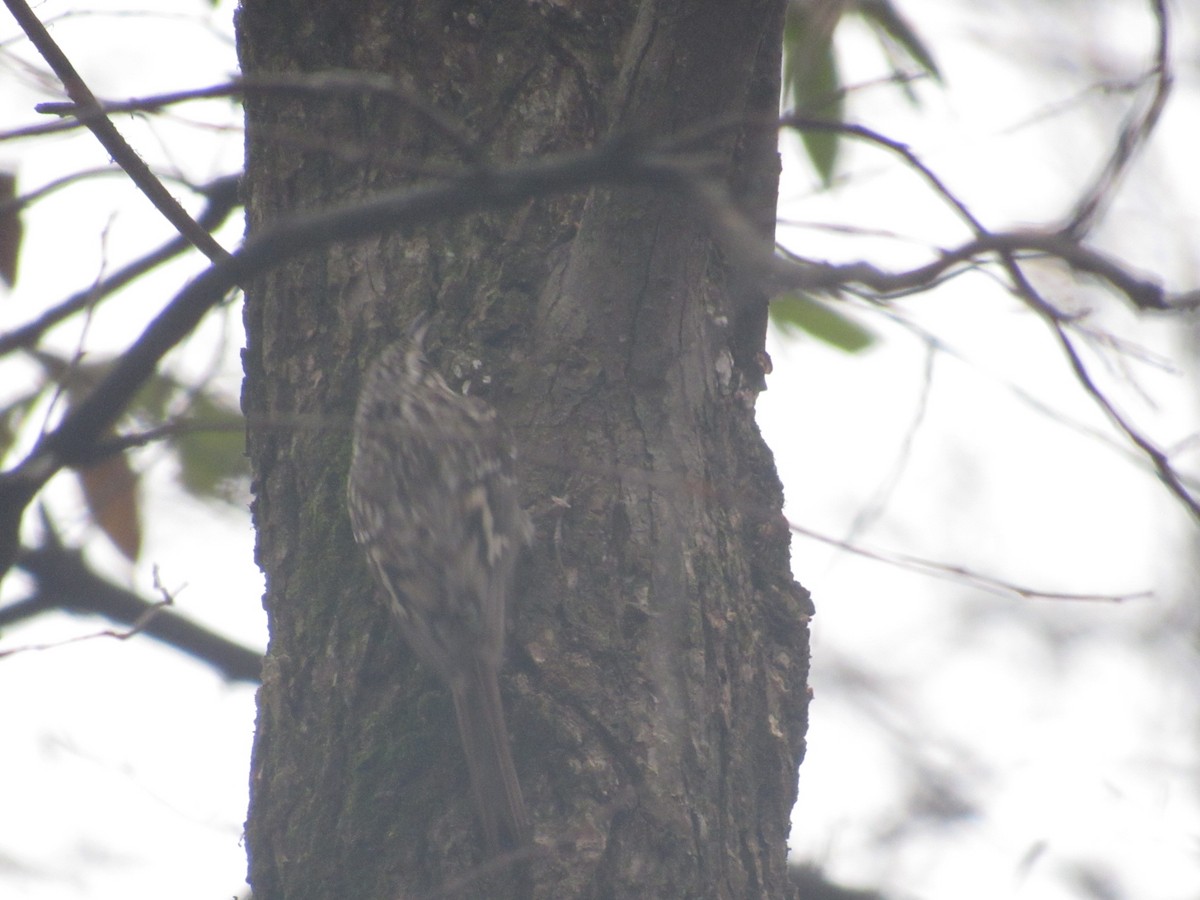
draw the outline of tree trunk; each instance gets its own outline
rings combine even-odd
[[[260,278],[246,293],[245,402],[256,485],[255,520],[272,634],[260,696],[247,838],[255,899],[527,895],[546,897],[784,897],[787,835],[806,723],[808,595],[791,578],[780,485],[752,415],[761,385],[767,299],[732,277],[699,208],[667,189],[616,187],[532,199],[515,210],[473,214],[314,253]],[[395,92],[248,94],[246,196],[251,234],[295,211],[351,201],[468,166],[457,131],[494,167],[595,144],[616,133],[658,138],[723,117],[772,118],[777,112],[781,2],[494,4],[243,0],[238,45],[246,75],[349,69],[388,76],[440,113],[435,118]],[[516,764],[537,838],[522,862],[484,857],[448,690],[413,660],[386,616],[348,526],[344,500],[350,421],[363,368],[421,310],[438,310],[427,346],[446,378],[495,404],[516,441],[523,498],[538,530],[514,599],[503,687]],[[772,129],[721,131],[702,148],[770,247],[778,165]]]

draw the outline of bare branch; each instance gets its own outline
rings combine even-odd
[[[1160,479],[1175,496],[1180,500],[1196,521],[1200,524],[1200,500],[1189,491],[1183,479],[1171,464],[1170,457],[1129,423],[1095,384],[1061,322],[1050,314],[1044,317],[1061,346],[1078,381],[1114,424],[1150,460]]]
[[[12,472],[0,476],[0,572],[11,561],[22,510],[54,471],[87,456],[167,351],[193,329],[209,308],[245,278],[306,252],[331,244],[480,209],[510,207],[526,199],[607,183],[639,184],[684,191],[701,203],[732,252],[760,276],[767,272],[775,283],[800,289],[837,291],[858,283],[884,297],[927,286],[957,266],[977,265],[983,255],[998,255],[1016,293],[1060,329],[1062,317],[1037,296],[1018,267],[1017,252],[1052,254],[1076,269],[1100,277],[1121,292],[1139,309],[1181,309],[1180,298],[1168,299],[1158,284],[1129,273],[1119,264],[1060,233],[1035,232],[992,233],[907,146],[864,127],[788,117],[784,126],[829,129],[876,144],[898,155],[950,205],[974,234],[972,240],[929,264],[905,273],[885,273],[867,263],[841,265],[785,262],[764,251],[755,231],[736,211],[709,155],[687,154],[684,148],[733,124],[720,121],[659,143],[620,137],[587,152],[559,156],[501,171],[477,165],[456,177],[422,187],[391,192],[337,208],[293,216],[254,236],[239,252],[217,263],[177,294],[92,393]],[[279,90],[361,90],[362,77],[326,72],[318,79],[276,84]],[[1118,415],[1114,421],[1147,453],[1167,484],[1186,498],[1181,481],[1145,439],[1133,435]],[[438,126],[467,153],[470,141],[449,121]],[[421,100],[385,78],[374,87],[395,92],[416,107]],[[1086,375],[1076,355],[1073,362],[1077,377]],[[1095,386],[1081,377],[1082,384],[1095,396]]]
[[[18,349],[27,349],[35,345],[47,330],[84,309],[90,308],[106,297],[110,296],[136,279],[187,250],[192,245],[182,237],[176,237],[86,289],[78,292],[44,313],[33,321],[0,336],[0,357]],[[220,227],[240,204],[238,193],[239,175],[229,175],[195,189],[205,195],[209,203],[196,219],[199,226],[211,232]]]
[[[1165,0],[1150,0],[1157,26],[1157,40],[1154,64],[1149,74],[1154,84],[1152,95],[1144,110],[1131,110],[1119,134],[1109,159],[1089,189],[1080,197],[1068,222],[1062,229],[1065,234],[1077,238],[1090,230],[1100,216],[1106,203],[1113,197],[1118,182],[1154,130],[1164,109],[1174,81],[1169,52],[1170,31]]]
[[[1065,317],[1041,296],[1022,271],[1017,252],[1028,248],[1050,253],[1080,270],[1101,277],[1123,293],[1137,309],[1166,310],[1192,308],[1196,291],[1167,300],[1161,286],[1132,274],[1103,255],[1083,247],[1071,235],[1061,232],[1039,236],[1037,232],[1020,232],[1007,235],[992,233],[907,146],[861,126],[818,122],[790,116],[782,122],[793,127],[833,129],[869,141],[900,155],[960,216],[974,232],[974,240],[957,251],[901,277],[885,275],[869,264],[857,263],[846,266],[807,265],[793,275],[802,288],[826,287],[833,289],[855,282],[884,292],[898,288],[908,289],[937,277],[951,265],[976,257],[984,248],[996,254],[1009,279],[1011,291],[1033,309],[1053,331],[1081,388],[1099,405],[1109,419],[1148,459],[1162,481],[1196,520],[1200,523],[1200,500],[1189,492],[1183,478],[1175,471],[1168,456],[1132,426],[1097,387],[1065,331]],[[1160,38],[1166,30],[1165,12],[1159,3]],[[1158,115],[1141,120],[1146,128],[1152,127]],[[1145,128],[1137,132],[1141,142],[1149,133]],[[1165,49],[1160,48],[1160,61],[1165,66]],[[1127,163],[1121,162],[1117,172]]]
[[[927,288],[944,275],[963,265],[977,266],[985,255],[999,253],[1034,253],[1060,260],[1077,272],[1089,274],[1104,281],[1125,296],[1138,310],[1166,312],[1184,311],[1195,307],[1195,293],[1169,295],[1158,282],[1131,272],[1110,257],[1082,245],[1060,233],[1029,230],[1017,230],[1009,232],[986,232],[954,249],[943,251],[935,261],[910,270],[887,272],[865,262],[833,265],[795,259],[793,267],[773,266],[774,287],[807,290],[836,290],[855,283],[868,288],[882,299]]]
[[[418,115],[422,121],[456,148],[465,160],[472,163],[482,163],[478,142],[459,120],[441,110],[412,87],[382,73],[335,69],[308,73],[273,73],[248,76],[211,86],[96,104],[105,115],[134,112],[157,112],[169,106],[191,101],[256,94],[378,95],[400,103]],[[48,135],[79,127],[84,123],[78,120],[35,125],[0,133],[0,141]],[[84,111],[77,102],[48,102],[36,105],[37,111],[45,114],[76,117]]]
[[[92,131],[96,138],[161,214],[194,246],[212,260],[224,259],[228,254],[209,234],[194,221],[126,141],[108,118],[89,88],[24,0],[3,0],[30,40],[53,70],[76,105],[75,116]]]
[[[158,427],[130,434],[123,434],[101,440],[92,445],[76,464],[80,466],[88,466],[135,448],[141,447],[166,439],[191,434],[240,433],[245,432],[246,422],[239,418],[230,422],[179,420],[171,421]]]
[[[778,127],[805,130],[832,131],[882,147],[897,155],[911,168],[918,173],[970,228],[977,237],[986,234],[987,230],[962,201],[952,193],[937,175],[904,143],[890,138],[872,129],[856,124],[815,119],[799,115],[787,115],[778,120]]]
[[[192,656],[232,681],[257,681],[260,673],[262,653],[242,646],[167,609],[174,599],[156,582],[162,600],[152,602],[109,582],[91,570],[77,551],[63,547],[51,530],[47,529],[48,539],[42,548],[22,551],[17,564],[36,581],[37,589],[33,596],[0,609],[0,626],[10,625],[50,611],[99,615],[126,627],[119,629],[107,629],[52,644],[28,645],[0,652],[0,659],[20,652],[49,649],[66,644],[103,637],[125,640],[141,633]]]
[[[387,192],[364,201],[290,217],[252,237],[240,251],[214,264],[180,291],[85,399],[14,469],[0,475],[0,573],[6,572],[17,552],[19,525],[25,508],[53,473],[85,456],[126,407],[135,393],[153,373],[162,357],[194,328],[210,308],[243,279],[283,263],[303,253],[342,240],[350,240],[481,209],[514,207],[528,198],[575,190],[599,183],[626,183],[680,189],[687,179],[687,163],[657,154],[654,147],[629,139],[616,139],[587,152],[561,155],[503,171],[479,170],[439,184]]]

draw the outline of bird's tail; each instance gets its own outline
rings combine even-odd
[[[530,837],[530,824],[512,758],[509,737],[495,668],[479,660],[461,681],[452,688],[458,726],[469,773],[475,803],[489,855],[515,850],[525,845]]]

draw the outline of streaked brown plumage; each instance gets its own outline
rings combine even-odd
[[[387,348],[369,368],[361,390],[353,428],[353,453],[349,476],[348,505],[355,538],[363,548],[400,631],[419,659],[442,677],[450,687],[480,823],[489,853],[519,847],[529,839],[529,821],[513,764],[498,684],[506,627],[506,605],[519,555],[532,536],[531,522],[519,503],[512,467],[513,454],[496,421],[495,411],[482,400],[454,392],[425,359],[422,346],[428,323],[419,319],[404,338]]]

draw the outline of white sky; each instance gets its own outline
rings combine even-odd
[[[937,353],[926,411],[907,456],[901,452],[924,385],[925,347],[876,313],[860,316],[885,339],[872,351],[850,357],[807,339],[770,337],[775,373],[758,409],[787,488],[788,514],[800,526],[840,539],[871,511],[855,542],[964,566],[1036,588],[1106,593],[1151,590],[1154,598],[1120,605],[1003,599],[796,540],[795,571],[816,597],[812,723],[793,840],[796,857],[824,862],[838,879],[925,900],[1086,898],[1068,876],[1080,863],[1098,867],[1133,897],[1160,900],[1200,897],[1194,527],[1118,440],[1102,441],[1063,426],[1067,420],[1112,433],[1077,388],[1041,326],[983,276],[897,305],[958,354]],[[97,639],[0,660],[5,811],[0,818],[0,893],[46,900],[99,896],[209,898],[239,891],[246,863],[240,841],[254,710],[252,688],[225,685],[202,667],[150,641]],[[912,111],[893,89],[877,87],[856,96],[854,117],[911,145],[991,227],[1054,219],[1103,158],[1128,97],[1094,98],[1053,118],[1036,118],[1095,82],[1094,65],[1119,78],[1141,72],[1152,34],[1143,3],[1114,3],[1120,14],[1088,15],[1100,4],[1063,3],[1074,11],[1031,28],[1027,17],[1059,4],[904,3],[947,75],[948,89],[920,86],[923,109]],[[170,459],[151,449],[136,456],[147,480],[147,547],[137,568],[125,566],[86,520],[66,479],[48,495],[60,529],[114,579],[151,596],[155,565],[183,611],[253,646],[266,641],[248,516],[196,504],[173,487]],[[909,265],[966,236],[909,171],[877,150],[848,147],[840,189],[819,194],[803,161],[788,154],[781,208],[782,240],[808,256]],[[1197,285],[1200,185],[1194,174],[1199,17],[1177,9],[1178,88],[1156,140],[1096,240],[1179,288]],[[30,213],[19,289],[0,302],[1,332],[170,233],[118,177],[57,194]],[[234,70],[227,3],[213,14],[214,34],[197,28],[207,9],[198,2],[179,18],[83,18],[61,22],[53,32],[98,95],[117,98],[215,82]],[[1045,271],[1041,283],[1057,302],[1088,305],[1105,328],[1187,365],[1188,376],[1131,366],[1157,410],[1101,366],[1106,387],[1165,446],[1196,430],[1194,372],[1170,326],[1137,320],[1111,298]],[[238,136],[211,128],[128,119],[118,125],[156,165],[172,162],[198,182],[239,166]],[[106,304],[87,335],[93,353],[124,346],[198,262],[190,261]],[[0,163],[18,164],[23,189],[108,160],[83,134],[68,141],[0,144]],[[949,825],[909,809],[913,760],[959,788],[977,808]],[[33,121],[32,102],[54,98],[4,56],[0,61],[0,129]],[[0,635],[0,650],[94,633],[103,624],[64,616],[41,619]],[[882,61],[860,29],[844,28],[838,45],[850,84],[878,78]],[[209,323],[173,363],[183,372],[206,372],[223,329],[237,327],[237,310]],[[181,108],[180,119],[237,122],[237,111],[222,103]],[[895,233],[903,239],[849,237],[818,226],[840,223]],[[221,381],[237,396],[237,339],[224,350]],[[1042,416],[1014,396],[1017,385],[1057,411]],[[6,358],[0,395],[28,371]],[[71,351],[80,332],[64,328],[54,346]],[[44,19],[72,5],[48,1],[36,9]],[[241,227],[234,224],[220,238],[234,247]],[[19,595],[19,579],[8,580],[5,599]]]

